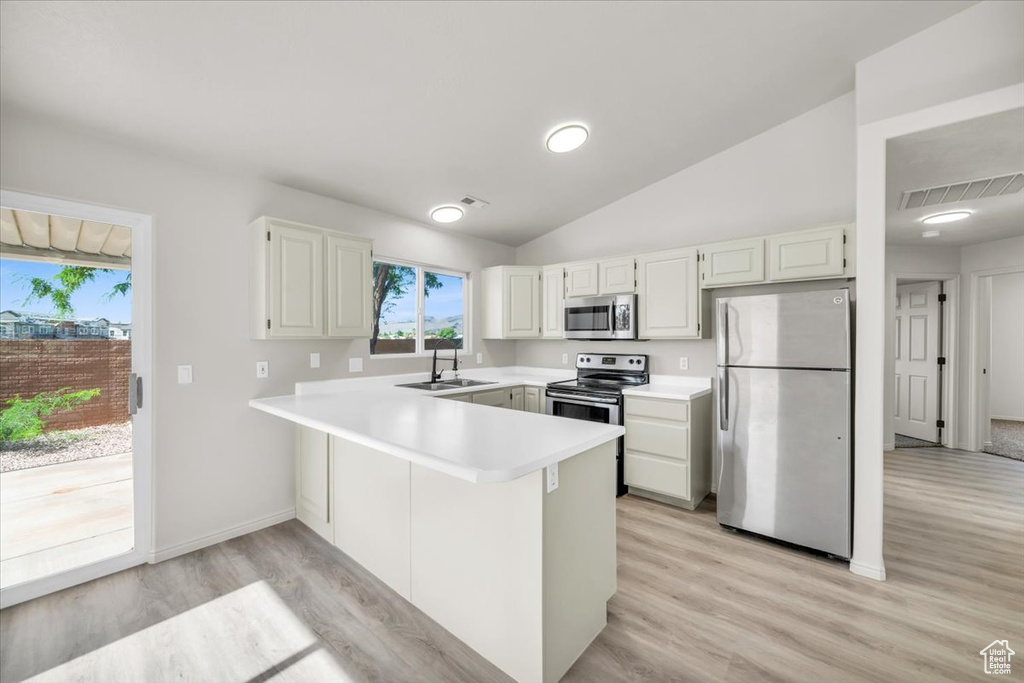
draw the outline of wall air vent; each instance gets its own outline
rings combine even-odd
[[[1024,172],[974,180],[903,192],[899,200],[898,210],[913,209],[1006,195],[1017,193],[1024,189]]]
[[[489,203],[481,199],[466,194],[458,203],[463,206],[478,209],[484,209],[488,207]]]

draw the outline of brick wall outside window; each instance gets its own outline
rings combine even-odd
[[[128,380],[131,369],[131,340],[80,339],[76,340],[0,340],[0,409],[6,406],[6,401],[17,393],[27,399],[42,391],[51,391],[66,387],[76,390],[100,388],[101,394],[73,411],[44,418],[48,423],[48,429],[71,429],[123,422],[129,419],[128,406]]]

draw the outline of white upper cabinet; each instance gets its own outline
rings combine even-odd
[[[768,279],[772,281],[796,280],[835,277],[844,275],[846,268],[844,253],[845,235],[843,226],[839,226],[810,231],[768,237],[768,256],[769,270]]]
[[[706,288],[727,285],[758,283],[765,280],[764,238],[753,238],[708,245],[700,248],[701,254],[701,286]]]
[[[710,307],[706,305],[708,294],[700,291],[698,275],[698,253],[696,249],[680,249],[638,256],[636,260],[638,300],[638,336],[642,339],[669,338],[684,339],[705,338],[709,333],[709,326],[704,319]]]
[[[372,241],[327,233],[327,335],[331,337],[351,338],[371,336],[372,294],[370,290],[372,278]]]
[[[636,283],[635,264],[635,257],[626,257],[601,261],[598,263],[599,271],[599,294],[603,295],[620,294],[631,294],[635,292]]]
[[[543,267],[542,274],[542,337],[547,338],[564,338],[564,311],[563,307],[564,279],[564,267],[560,265]]]
[[[483,338],[490,339],[540,338],[541,333],[540,297],[541,271],[539,267],[517,266],[498,266],[484,269],[482,273],[483,305]]]
[[[370,297],[371,241],[315,227],[262,216],[250,225],[249,247],[250,257],[250,336],[254,339],[302,339],[336,337],[368,337],[370,333]]]
[[[597,262],[570,264],[565,267],[565,298],[597,296],[599,292],[599,271]]]
[[[322,337],[324,333],[323,291],[324,235],[319,229],[262,217],[252,224],[250,235],[250,321],[251,337],[259,339],[277,339]]]

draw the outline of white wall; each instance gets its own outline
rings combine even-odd
[[[535,265],[656,250],[852,221],[854,216],[854,102],[852,92],[602,208],[518,248],[517,263]],[[652,373],[709,377],[714,375],[714,343],[708,340],[602,343],[601,350],[650,354]],[[516,354],[518,365],[561,367],[561,356],[583,350],[580,341],[517,341]],[[689,371],[679,371],[680,356],[689,358]]]
[[[429,370],[429,359],[368,359],[368,341],[249,341],[248,334],[246,225],[264,214],[374,237],[375,253],[479,273],[481,267],[514,261],[513,249],[478,239],[459,237],[364,208],[245,177],[202,168],[127,147],[14,112],[3,111],[0,132],[0,185],[8,189],[116,207],[154,215],[156,267],[155,294],[155,418],[155,550],[160,551],[293,508],[292,425],[247,408],[249,398],[292,393],[294,382],[347,376],[348,357],[363,357],[367,375]],[[488,366],[514,362],[513,342],[484,342],[474,332],[472,350],[483,352]],[[195,384],[176,385],[176,364],[193,364]],[[253,366],[256,360],[270,361],[270,379],[255,380]],[[320,351],[322,368],[309,370],[308,353]],[[472,316],[480,318],[479,295]]]
[[[1014,98],[1007,94],[986,95],[978,101],[962,99],[1024,82],[1024,6],[1020,3],[989,1],[975,6],[856,64],[857,176],[857,249],[859,312],[886,311],[885,224],[885,146],[888,138],[1012,107],[1004,101]],[[858,440],[855,447],[854,555],[850,570],[881,580],[885,575],[883,555],[883,448],[885,427],[886,317],[859,315],[857,335],[857,389],[855,425]]]
[[[1024,272],[999,275],[991,277],[991,350],[990,373],[990,415],[997,419],[1024,420]]]
[[[857,123],[861,125],[1018,83],[1024,80],[1024,3],[988,0],[965,10],[932,27],[862,60],[856,68]]]

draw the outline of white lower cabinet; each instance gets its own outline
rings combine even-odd
[[[690,401],[686,401],[626,396],[625,401],[625,482],[629,488],[630,493],[655,499],[692,510],[698,506],[710,490],[712,453],[711,436],[711,396],[707,395]]]
[[[525,398],[524,393],[524,387],[520,386],[511,388],[511,408],[514,410],[523,411]]]
[[[781,235],[775,235],[768,238],[768,259],[769,267],[768,280],[775,281],[798,280],[835,277],[844,275],[846,268],[844,227],[838,226],[817,230]]]
[[[296,463],[296,517],[318,534],[330,542],[334,544],[334,517],[332,508],[333,494],[331,490],[332,460],[330,453],[330,441],[327,433],[306,427],[297,427],[298,445]]]
[[[410,475],[410,462],[348,440],[331,437],[335,466],[334,475],[335,545],[405,598],[410,600]]]
[[[482,391],[472,394],[472,402],[476,404],[486,405],[496,407],[509,408],[513,408],[513,390],[509,388]]]
[[[467,402],[473,402],[472,394],[468,393],[463,393],[459,394],[456,394],[444,396],[439,397],[441,398],[454,401]]]
[[[545,403],[546,397],[545,390],[540,387],[534,387],[528,386],[524,388],[524,408],[525,412],[544,413],[546,409]]]

